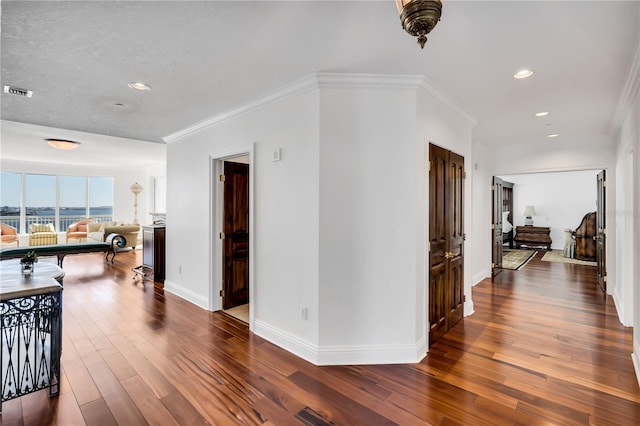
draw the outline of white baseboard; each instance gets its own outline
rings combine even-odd
[[[640,385],[640,342],[634,342],[634,351],[631,356],[636,375],[637,380],[639,385]]]
[[[487,273],[483,271],[476,274],[472,277],[472,286],[474,286],[476,285],[483,280],[490,277],[490,272],[488,275]]]
[[[416,363],[425,358],[427,350],[426,342],[423,338],[414,345],[368,345],[330,346],[320,347],[257,319],[254,323],[254,332],[260,336],[288,351],[316,365],[352,365],[375,364]]]
[[[612,296],[616,310],[620,323],[626,327],[631,326],[630,324],[626,324],[624,319],[625,317],[625,313],[624,308],[620,302],[621,298],[617,291],[619,287],[617,285],[612,295]]]
[[[191,290],[177,284],[177,283],[165,280],[164,285],[164,290],[169,292],[186,300],[206,310],[209,310],[209,303],[208,298],[196,293]]]

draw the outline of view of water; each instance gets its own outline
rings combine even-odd
[[[60,216],[82,216],[86,215],[86,208],[60,208]],[[112,207],[90,207],[90,211],[91,215],[112,215],[113,210]],[[47,208],[45,209],[38,209],[33,211],[34,215],[43,216],[51,216],[55,215],[55,210],[52,208]]]

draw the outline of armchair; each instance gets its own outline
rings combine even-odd
[[[2,246],[9,244],[16,243],[16,246],[19,247],[19,239],[16,228],[6,224],[0,224],[0,230]]]
[[[67,243],[71,239],[77,239],[81,241],[84,239],[87,240],[87,225],[91,223],[95,223],[95,219],[87,218],[71,224],[67,230],[66,237]]]
[[[29,225],[29,246],[44,245],[58,244],[57,238],[57,234],[52,223],[42,224],[35,223]]]

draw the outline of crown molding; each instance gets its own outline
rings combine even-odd
[[[238,106],[227,111],[206,119],[184,129],[163,137],[163,141],[169,144],[185,137],[221,123],[241,116],[281,101],[310,91],[318,88],[317,78],[315,74],[293,82],[278,89],[258,97],[253,100]]]
[[[617,136],[624,122],[625,117],[635,98],[638,94],[640,90],[640,41],[636,47],[636,48],[633,60],[628,71],[626,80],[616,106],[611,122],[609,132],[613,136]]]
[[[421,77],[421,83],[418,89],[429,95],[434,97],[442,102],[466,120],[473,126],[477,125],[478,121],[473,116],[469,114],[459,105],[451,98],[445,94],[440,90],[429,80],[425,77]]]
[[[320,88],[361,88],[404,89],[415,90],[420,86],[421,80],[425,77],[413,75],[392,75],[370,74],[359,74],[327,73],[318,73],[317,78],[318,84]]]
[[[424,76],[412,75],[345,74],[341,73],[317,73],[298,80],[229,110],[199,122],[184,129],[163,137],[163,141],[168,144],[182,139],[190,135],[221,123],[241,116],[292,97],[300,95],[316,89],[335,88],[342,88],[351,89],[355,88],[407,90],[420,90],[442,102],[456,112],[473,125],[477,124],[476,120],[468,114],[454,101],[438,89]]]

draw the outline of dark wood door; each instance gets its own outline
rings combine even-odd
[[[597,200],[596,223],[596,251],[597,273],[599,286],[601,287],[602,291],[606,292],[606,212],[606,171],[602,170],[597,176]]]
[[[434,145],[430,144],[429,195],[430,199],[429,232],[429,344],[436,342],[463,317],[464,287],[464,224],[463,220],[464,176],[464,158],[456,154]]]
[[[491,189],[492,189],[492,263],[492,275],[494,276],[502,271],[503,247],[502,217],[503,205],[503,179],[494,176]]]
[[[224,161],[223,250],[224,271],[223,276],[224,289],[223,298],[223,310],[248,303],[249,291],[249,165]]]

